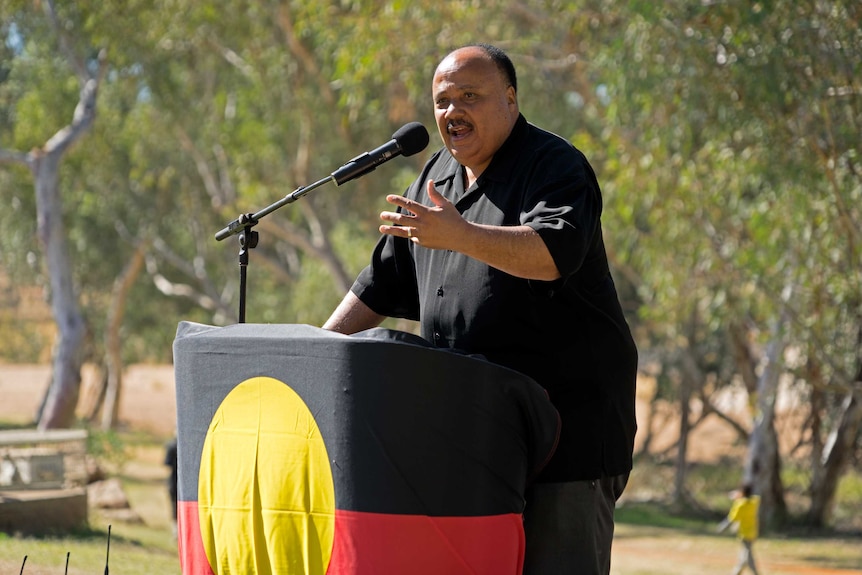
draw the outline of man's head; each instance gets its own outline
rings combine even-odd
[[[444,144],[456,159],[477,177],[484,171],[497,151],[509,135],[518,117],[517,82],[514,67],[508,57],[500,50],[491,46],[480,44],[460,48],[447,55],[438,65],[433,78],[432,89],[437,127]]]

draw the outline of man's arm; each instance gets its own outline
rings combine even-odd
[[[386,317],[375,312],[360,300],[351,290],[346,295],[327,321],[321,326],[325,329],[348,335],[378,326]]]
[[[495,226],[472,223],[464,219],[455,207],[435,190],[433,182],[429,180],[426,188],[429,197],[435,205],[427,206],[401,196],[393,195],[387,196],[387,201],[406,210],[408,213],[382,212],[381,219],[398,225],[380,225],[381,233],[408,238],[416,244],[432,249],[450,249],[464,254],[517,277],[528,279],[551,281],[559,278],[560,274],[547,247],[539,234],[528,226]]]
[[[456,250],[464,254],[517,277],[535,280],[551,281],[559,278],[560,274],[545,243],[535,230],[527,226],[503,227],[478,224],[468,222],[468,232]]]

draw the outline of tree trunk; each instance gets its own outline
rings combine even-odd
[[[132,257],[119,277],[115,280],[112,292],[111,306],[108,313],[108,319],[105,337],[106,359],[106,386],[102,416],[101,427],[104,432],[112,429],[117,421],[122,388],[122,370],[123,372],[121,330],[125,308],[129,293],[144,266],[146,251],[149,243],[140,240]]]
[[[814,471],[810,488],[811,494],[811,503],[806,518],[807,524],[821,528],[829,523],[838,484],[845,467],[853,454],[862,423],[862,368],[862,321],[857,332],[857,345],[858,353],[856,373],[850,389],[847,393],[835,426],[831,432],[821,453],[820,460],[815,462]]]
[[[46,15],[57,34],[61,51],[77,74],[80,84],[79,98],[71,122],[53,135],[42,148],[28,153],[25,160],[34,176],[37,208],[37,232],[44,251],[51,291],[50,295],[52,311],[58,331],[53,360],[53,375],[38,420],[38,429],[69,427],[73,423],[79,395],[84,347],[87,329],[74,289],[73,271],[63,219],[63,209],[59,185],[59,170],[63,155],[91,126],[95,118],[98,88],[106,69],[106,59],[104,51],[99,52],[97,75],[93,75],[85,60],[75,54],[66,28],[59,22],[53,1],[49,0],[43,4]]]
[[[59,191],[59,166],[60,154],[49,153],[36,153],[32,163],[37,199],[37,223],[38,235],[44,251],[51,292],[50,296],[52,312],[58,331],[53,357],[53,375],[38,422],[38,429],[44,429],[68,427],[73,423],[80,387],[84,345],[87,330],[83,316],[80,310],[73,284],[72,268],[62,214],[62,204]]]
[[[862,419],[862,392],[852,390],[845,399],[837,425],[830,434],[822,462],[812,480],[811,489],[811,503],[805,520],[809,525],[820,527],[827,525],[830,519],[838,484],[844,469],[853,452]]]
[[[685,488],[685,483],[687,472],[687,449],[691,426],[690,418],[691,408],[692,389],[694,382],[688,373],[683,373],[680,384],[680,421],[673,495],[672,496],[672,503],[674,507],[680,509],[684,508],[687,501],[687,494]]]
[[[688,345],[681,350],[680,365],[681,372],[680,391],[680,423],[674,489],[672,500],[674,506],[681,509],[687,506],[690,500],[685,485],[688,467],[687,462],[689,436],[692,429],[691,416],[691,402],[697,391],[701,389],[705,378],[702,370],[697,362],[696,351],[693,347],[697,339],[697,329],[699,321],[699,316],[696,307],[691,314],[688,323]]]
[[[635,457],[649,455],[651,449],[654,436],[654,425],[657,407],[658,386],[656,384],[650,397],[647,410],[645,415],[646,421],[638,431],[642,438],[640,450],[635,455]]]
[[[781,359],[786,345],[783,331],[786,320],[786,312],[776,323],[773,330],[772,339],[767,348],[766,355],[766,364],[757,382],[755,425],[750,437],[748,456],[743,481],[750,483],[761,498],[760,516],[761,524],[767,529],[781,526],[786,521],[787,511],[780,474],[781,468],[781,460],[774,423],[776,399],[781,372]]]

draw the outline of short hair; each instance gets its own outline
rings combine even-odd
[[[477,47],[481,49],[488,55],[498,68],[506,77],[509,83],[517,93],[517,79],[515,67],[508,55],[501,49],[493,45],[485,43],[476,43],[470,44],[464,47]]]

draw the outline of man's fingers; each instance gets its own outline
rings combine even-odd
[[[437,192],[433,180],[429,179],[426,183],[426,191],[431,201],[434,205],[428,206],[400,195],[391,194],[386,196],[386,201],[391,204],[398,206],[409,211],[414,214],[430,211],[437,207],[439,207],[449,202],[444,196]]]
[[[381,220],[401,225],[408,225],[414,220],[414,216],[410,214],[400,213],[387,211],[383,211],[379,216]]]
[[[392,194],[386,197],[386,201],[391,204],[395,205],[408,210],[415,213],[417,209],[421,209],[423,206],[415,201],[408,199],[402,196]]]
[[[382,225],[378,227],[380,233],[411,239],[412,241],[416,241],[416,228],[408,226],[396,226]]]

